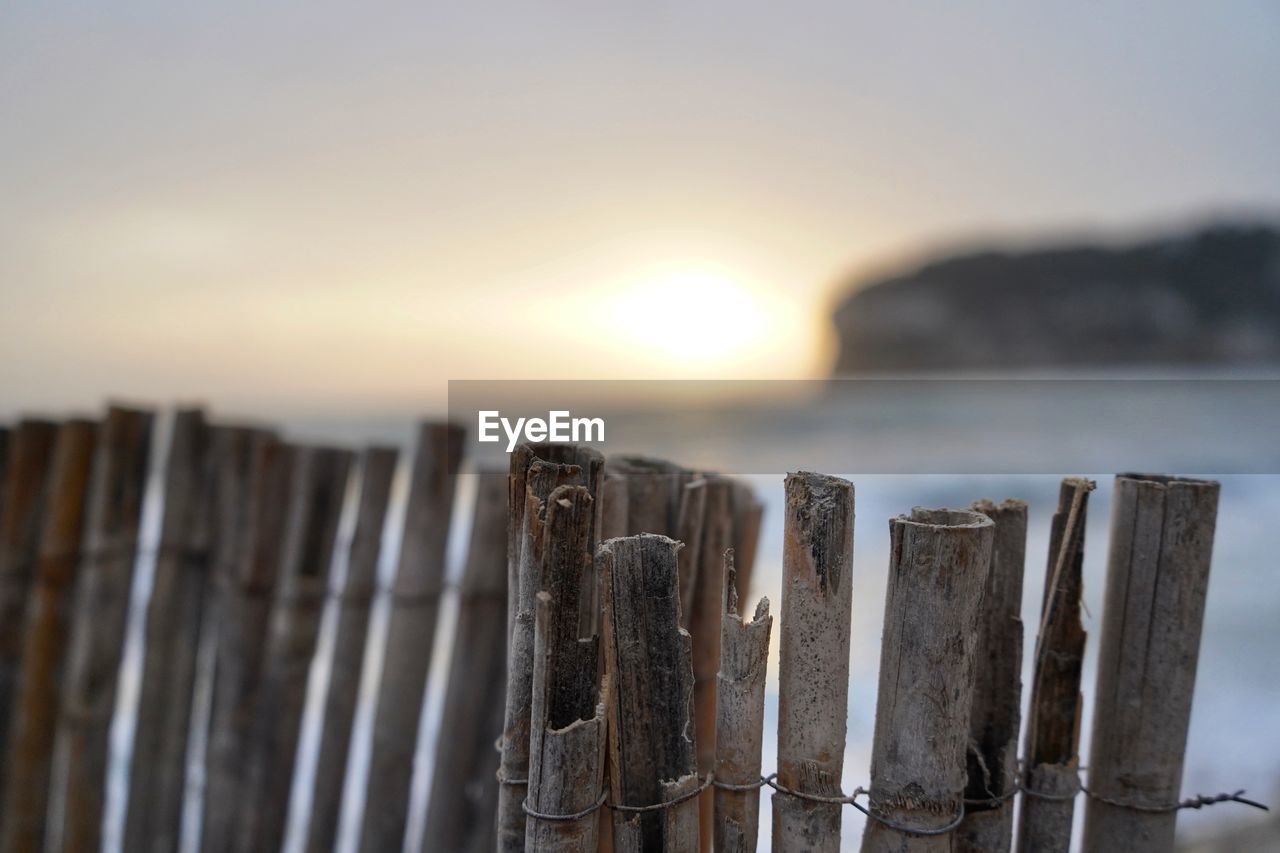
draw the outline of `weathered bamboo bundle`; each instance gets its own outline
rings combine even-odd
[[[144,660],[130,773],[124,850],[166,853],[177,850],[180,840],[187,739],[196,673],[196,662],[203,625],[216,511],[214,504],[215,436],[199,409],[176,412],[164,473],[164,510],[156,556],[153,588],[147,611]],[[248,455],[247,432],[238,431],[242,453]]]
[[[724,555],[725,565],[722,588],[722,631],[720,647],[720,668],[717,679],[717,729],[715,777],[718,783],[739,788],[717,787],[714,792],[714,849],[723,853],[753,853],[757,846],[759,817],[759,790],[755,786],[761,775],[765,683],[772,618],[767,597],[761,599],[750,622],[744,622],[739,615],[733,552]]]
[[[1107,581],[1094,712],[1095,725],[1089,762],[1090,797],[1085,808],[1084,846],[1090,850],[1164,851],[1172,848],[1177,812],[1171,808],[1179,794],[1215,530],[1219,490],[1218,482],[1122,473],[1115,482]]]
[[[257,701],[273,595],[279,578],[290,483],[295,449],[265,432],[254,436],[250,468],[245,530],[230,561],[217,567],[219,625],[215,653],[215,674],[206,755],[206,775],[200,848],[211,853],[233,850],[241,818],[240,803],[249,781],[246,757],[254,711]]]
[[[318,759],[314,773],[314,789],[308,826],[306,849],[318,853],[332,851],[335,846],[349,752],[349,744],[358,701],[372,601],[377,585],[377,573],[385,518],[398,456],[394,448],[371,447],[362,453],[359,495],[355,521],[342,588],[337,591],[337,616],[329,681],[325,699]]]
[[[1008,853],[1012,840],[1015,793],[1020,779],[1018,770],[1023,622],[1020,618],[1026,549],[1027,504],[1018,500],[1006,500],[998,505],[988,501],[978,501],[971,508],[993,520],[995,527],[990,566],[979,617],[974,682],[970,711],[965,818],[955,833],[956,850],[977,853]]]
[[[637,851],[696,851],[699,845],[699,783],[694,736],[692,651],[690,635],[679,626],[678,543],[662,535],[644,534],[605,541],[598,548],[596,562],[602,577],[605,662],[609,687],[608,730],[613,808],[614,849],[622,853]],[[636,807],[663,806],[649,811],[631,811]]]
[[[891,555],[871,772],[869,818],[864,832],[862,850],[902,853],[928,853],[953,850],[951,835],[919,835],[902,828],[939,832],[954,823],[954,817],[962,810],[966,779],[965,767],[974,676],[979,611],[991,562],[994,522],[978,512],[916,509],[910,515],[891,520]]]
[[[790,791],[839,797],[845,749],[852,595],[854,486],[843,479],[802,471],[785,479],[786,497],[780,630],[778,761],[777,782]],[[773,849],[780,851],[838,851],[840,844],[841,806],[818,802],[779,791],[773,797]]]
[[[245,758],[249,765],[248,783],[242,793],[239,849],[245,852],[279,850],[283,844],[289,810],[296,755],[307,692],[307,684],[330,580],[335,540],[345,498],[351,458],[351,451],[307,446],[296,452],[280,578],[272,613],[262,680],[254,707],[252,732]]]
[[[440,597],[444,584],[445,554],[458,466],[462,452],[463,429],[451,424],[422,424],[414,460],[396,574],[390,593],[390,610],[382,669],[376,698],[368,781],[360,837],[360,850],[369,853],[398,849],[404,840],[420,716],[432,654]]]
[[[603,458],[593,450],[572,445],[520,445],[511,456],[508,570],[508,584],[514,583],[518,592],[513,599],[509,589],[508,600],[516,610],[508,619],[511,630],[507,670],[507,682],[501,750],[500,775],[496,829],[498,850],[512,853],[525,850],[526,822],[523,807],[528,785],[532,698],[532,675],[536,594],[541,591],[542,573],[536,545],[542,529],[544,504],[556,487],[578,484],[594,496],[599,488]],[[579,604],[588,598],[587,584],[579,578]],[[590,538],[594,542],[599,521],[594,510]],[[580,606],[579,628],[584,620]]]
[[[448,853],[490,853],[496,844],[494,819],[499,791],[495,774],[498,760],[492,746],[502,730],[506,679],[507,569],[508,484],[506,472],[486,472],[479,475],[467,560],[459,589],[459,611],[441,723],[437,736],[433,780],[426,821],[434,849]]]
[[[112,406],[104,421],[91,479],[82,568],[78,574],[57,740],[67,755],[64,784],[62,850],[90,852],[99,850],[107,780],[111,721],[114,710],[129,607],[134,565],[137,558],[143,497],[147,485],[152,416],[149,412]]]
[[[1066,853],[1071,847],[1075,795],[1079,787],[1078,747],[1082,704],[1080,682],[1086,639],[1081,617],[1083,559],[1089,492],[1094,489],[1093,481],[1070,477],[1061,483],[1058,507],[1052,519],[1041,618],[1037,635],[1025,749],[1028,761],[1025,783],[1030,793],[1023,795],[1017,848],[1024,853]]]
[[[73,593],[81,561],[81,542],[98,426],[90,421],[70,420],[59,427],[41,518],[40,544],[28,609],[15,708],[8,736],[3,812],[0,818],[0,849],[6,853],[25,853],[44,849],[55,735],[62,692],[61,675],[65,658]]]
[[[6,430],[1,464],[4,469],[0,494],[0,769],[7,763],[7,738],[15,705],[25,632],[25,613],[39,550],[44,490],[50,472],[58,430],[57,424],[48,421],[27,419],[20,422],[11,432]],[[0,771],[0,802],[3,802],[4,779]]]

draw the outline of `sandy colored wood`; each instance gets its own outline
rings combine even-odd
[[[1220,490],[1218,482],[1124,473],[1116,477],[1094,716],[1095,721],[1089,764],[1090,797],[1085,808],[1084,846],[1091,850],[1164,851],[1173,847],[1177,812],[1149,813],[1101,802],[1098,797],[1148,806],[1166,806],[1179,800],[1185,748],[1195,680]]]
[[[3,469],[0,492],[0,769],[7,763],[7,739],[17,699],[17,690],[26,626],[25,616],[38,557],[45,488],[50,474],[58,431],[58,424],[48,421],[28,419],[22,421],[11,431],[5,430],[0,465]],[[4,778],[0,772],[0,802],[3,802]]]
[[[735,568],[737,576],[737,591],[740,598],[747,601],[750,597],[752,580],[754,575],[760,530],[763,519],[764,507],[751,485],[741,481],[735,481],[733,498],[734,527],[732,540],[735,551]]]
[[[108,411],[102,426],[91,480],[81,569],[78,573],[57,741],[66,754],[62,807],[62,850],[89,853],[99,850],[106,791],[111,722],[115,705],[134,570],[138,552],[141,512],[148,476],[152,413],[113,405]]]
[[[715,777],[717,781],[735,785],[751,785],[761,777],[765,685],[772,618],[767,597],[761,599],[750,622],[745,622],[738,613],[738,599],[733,554],[726,552],[722,590],[722,630],[720,646],[720,667],[717,677],[717,727]],[[715,788],[714,793],[714,849],[722,853],[752,853],[757,849],[760,790],[737,791]]]
[[[661,803],[699,784],[694,736],[692,648],[690,635],[679,626],[678,542],[657,534],[642,534],[602,542],[595,559],[602,578],[605,662],[610,691],[608,706],[611,799],[615,803],[638,806]],[[613,811],[614,848],[622,853],[634,851],[696,851],[699,831],[697,797],[660,811],[637,813]]]
[[[242,816],[240,808],[241,798],[249,783],[247,756],[254,711],[257,705],[273,597],[279,578],[295,449],[263,432],[254,437],[249,472],[249,493],[245,508],[244,533],[226,564],[216,566],[219,622],[215,651],[215,676],[205,763],[206,776],[200,845],[206,853],[223,853],[233,850]]]
[[[45,840],[55,734],[62,693],[61,675],[66,653],[75,582],[81,563],[81,547],[98,426],[91,421],[73,420],[59,426],[41,517],[39,548],[24,631],[23,654],[17,686],[16,703],[11,724],[5,778],[3,812],[0,822],[0,850],[11,853],[43,850]]]
[[[1023,624],[1020,618],[1026,549],[1027,505],[1021,500],[1006,500],[999,504],[984,500],[975,503],[972,509],[992,519],[995,524],[991,561],[979,617],[975,673],[971,704],[967,761],[966,816],[955,835],[955,848],[961,851],[1003,853],[1011,848],[1015,802],[1007,796],[1017,789],[1020,718]],[[977,803],[984,799],[997,800],[993,803]]]
[[[346,572],[341,588],[333,592],[337,596],[336,623],[329,679],[325,697],[318,757],[313,781],[314,787],[306,837],[306,850],[329,853],[335,846],[347,769],[350,740],[358,701],[372,601],[377,585],[377,573],[385,518],[398,457],[395,448],[371,447],[362,453],[355,525],[348,553]]]
[[[978,512],[919,509],[891,521],[891,550],[870,783],[869,809],[875,814],[905,826],[936,829],[948,824],[961,809],[966,783],[966,758],[980,609],[991,561],[994,522]],[[875,820],[867,820],[861,850],[877,853],[929,853],[954,850],[953,836],[918,836],[892,829]]]
[[[459,589],[459,612],[441,721],[437,738],[432,787],[426,820],[432,848],[443,853],[490,853],[496,844],[494,818],[499,790],[495,776],[498,762],[493,746],[502,731],[506,679],[507,565],[508,478],[506,472],[486,472],[479,474],[467,559]]]
[[[1088,497],[1096,485],[1088,479],[1068,478],[1061,483],[1058,506],[1051,522],[1044,591],[1033,656],[1033,674],[1025,745],[1027,784],[1031,790],[1063,794],[1068,779],[1078,787],[1078,749],[1082,703],[1080,681],[1087,636],[1082,624],[1082,577]],[[1018,833],[1018,849],[1027,853],[1065,853],[1070,849],[1075,801],[1023,796]]]
[[[422,423],[413,462],[400,551],[390,592],[390,608],[385,647],[375,706],[368,781],[358,849],[367,853],[401,849],[407,821],[421,710],[433,652],[440,597],[444,586],[446,548],[464,436],[463,428],[447,423]]]

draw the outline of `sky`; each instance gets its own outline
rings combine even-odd
[[[440,405],[449,378],[812,378],[828,371],[834,348],[829,311],[848,282],[931,250],[980,237],[1029,239],[1073,230],[1109,232],[1280,206],[1280,5],[1260,2],[886,4],[555,0],[458,4],[5,3],[0,18],[0,410],[94,406],[108,395],[162,404],[191,399],[264,412],[411,411]]]

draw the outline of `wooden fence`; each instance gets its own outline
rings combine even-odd
[[[456,426],[423,424],[409,464],[403,518],[392,512],[397,450],[304,447],[263,428],[210,423],[200,409],[173,416],[158,475],[148,478],[157,422],[150,412],[113,406],[100,421],[24,419],[0,435],[0,852],[100,850],[104,845],[114,725],[137,565],[149,560],[154,572],[144,618],[139,695],[119,841],[124,851],[256,851],[341,849],[343,801],[362,804],[345,843],[365,853],[400,850],[405,843],[418,740],[435,738],[434,768],[422,850],[755,851],[761,791],[772,789],[773,850],[838,851],[844,805],[867,814],[864,851],[1068,850],[1076,802],[1083,801],[1086,850],[1169,850],[1178,809],[1242,795],[1178,801],[1217,506],[1216,482],[1124,474],[1117,476],[1089,782],[1082,785],[1078,752],[1084,634],[1080,611],[1085,518],[1092,481],[1065,479],[1052,521],[1044,600],[1034,639],[1028,720],[1021,720],[1023,628],[1020,616],[1028,517],[1026,503],[979,501],[965,510],[918,509],[890,521],[891,552],[869,787],[844,794],[853,558],[854,485],[836,477],[804,472],[786,477],[776,771],[762,768],[765,679],[774,620],[768,600],[747,608],[763,506],[745,483],[655,459],[614,458],[572,445],[520,446],[507,471],[479,475],[439,730],[418,731],[437,629],[463,436]],[[326,607],[332,615],[331,662],[318,701],[320,732],[312,773],[299,772],[299,745]],[[367,782],[359,792],[350,760],[362,684],[373,686]],[[157,508],[157,535],[143,541],[145,506]],[[370,631],[378,601],[385,606],[385,632]],[[378,566],[385,560],[395,571],[380,590]]]

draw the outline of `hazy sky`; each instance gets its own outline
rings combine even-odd
[[[162,403],[177,396],[258,409],[411,409],[441,399],[446,378],[661,376],[813,376],[825,370],[832,351],[826,316],[842,274],[974,233],[1034,234],[1066,227],[1134,227],[1219,209],[1274,207],[1280,200],[1280,6],[1274,2],[972,3],[551,2],[441,4],[7,3],[0,12],[0,407],[91,405],[110,392]]]

